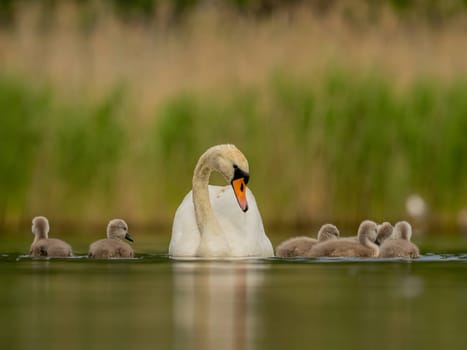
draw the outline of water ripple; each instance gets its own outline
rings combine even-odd
[[[34,258],[28,255],[13,253],[2,253],[0,256],[0,262],[52,261],[73,262],[81,262],[83,263],[107,261],[129,263],[147,263],[206,262],[214,261],[229,262],[234,262],[239,261],[255,263],[356,263],[387,263],[404,262],[409,263],[432,262],[467,262],[467,253],[459,253],[453,254],[449,253],[443,254],[426,253],[415,259],[405,258],[369,258],[347,257],[331,257],[309,258],[300,257],[286,258],[273,257],[269,258],[235,258],[213,259],[190,258],[174,259],[170,257],[165,253],[157,253],[139,254],[132,258],[91,259],[84,255],[77,255],[72,257],[62,258],[52,258],[46,257]]]

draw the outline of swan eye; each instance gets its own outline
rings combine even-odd
[[[233,165],[234,169],[234,175],[232,181],[237,179],[242,178],[244,179],[245,185],[248,184],[249,178],[249,174],[241,169],[235,164]]]

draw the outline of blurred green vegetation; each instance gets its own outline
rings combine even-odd
[[[331,220],[352,223],[368,217],[380,220],[395,220],[405,216],[404,201],[413,192],[419,193],[428,203],[434,220],[455,221],[457,211],[467,204],[467,144],[464,139],[467,128],[467,78],[450,81],[423,77],[403,88],[396,88],[390,77],[375,71],[363,73],[333,66],[321,75],[295,77],[283,70],[272,73],[264,86],[230,87],[206,93],[185,91],[168,98],[140,123],[134,121],[138,113],[127,90],[119,88],[101,99],[93,100],[77,97],[72,100],[64,98],[50,87],[33,85],[26,79],[0,75],[0,129],[2,144],[0,149],[1,189],[0,207],[3,223],[42,214],[71,221],[83,217],[90,219],[118,214],[147,224],[157,222],[170,225],[175,209],[191,186],[192,171],[200,154],[208,147],[220,143],[235,143],[250,161],[251,185],[267,224],[301,224]]]
[[[3,76],[0,80],[0,108],[1,112],[0,125],[0,138],[1,142],[0,153],[0,191],[1,195],[0,208],[0,223],[4,218],[7,207],[14,207],[23,208],[26,204],[27,189],[32,180],[31,178],[38,149],[41,142],[41,126],[48,110],[50,110],[50,96],[48,90],[40,91],[29,88],[19,81]]]
[[[81,187],[95,183],[101,189],[107,191],[112,184],[114,174],[121,156],[121,151],[125,144],[125,135],[121,123],[121,105],[120,100],[122,93],[116,93],[92,105],[78,105],[66,106],[58,123],[57,138],[57,144],[53,147],[61,150],[61,154],[57,157],[59,177],[67,179],[66,185],[73,189]]]

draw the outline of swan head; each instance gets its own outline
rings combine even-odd
[[[412,233],[412,229],[411,224],[406,221],[401,221],[397,223],[396,224],[394,228],[395,236],[395,237],[399,239],[402,239],[410,241],[411,239]]]
[[[39,238],[47,238],[50,228],[50,226],[47,218],[43,216],[38,216],[33,218],[32,223],[32,234]]]
[[[338,238],[340,234],[336,226],[331,224],[324,224],[320,229],[317,236],[318,241],[324,241],[332,239],[336,239]]]
[[[126,222],[124,220],[120,219],[113,219],[108,223],[107,230],[107,237],[110,238],[114,238],[125,239],[131,242],[135,241],[134,240],[130,235],[128,231],[128,226]]]
[[[248,205],[246,196],[247,184],[249,180],[249,167],[247,159],[243,154],[236,146],[229,144],[213,146],[209,149],[201,156],[199,164],[207,160],[209,168],[210,168],[219,172],[232,186],[238,203],[241,209],[245,212],[248,210]]]
[[[362,242],[367,239],[371,241],[371,242],[375,242],[377,237],[377,229],[378,227],[376,223],[370,220],[364,220],[360,225],[358,231],[358,236],[361,242]]]
[[[375,242],[377,245],[381,245],[386,239],[390,238],[393,232],[393,228],[391,224],[389,222],[385,222],[381,224],[380,224],[377,229],[377,237]]]

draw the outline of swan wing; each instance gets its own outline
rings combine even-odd
[[[200,233],[197,224],[194,209],[192,195],[192,190],[185,197],[176,211],[173,223],[171,240],[169,246],[169,255],[174,256],[195,256],[200,242]]]

